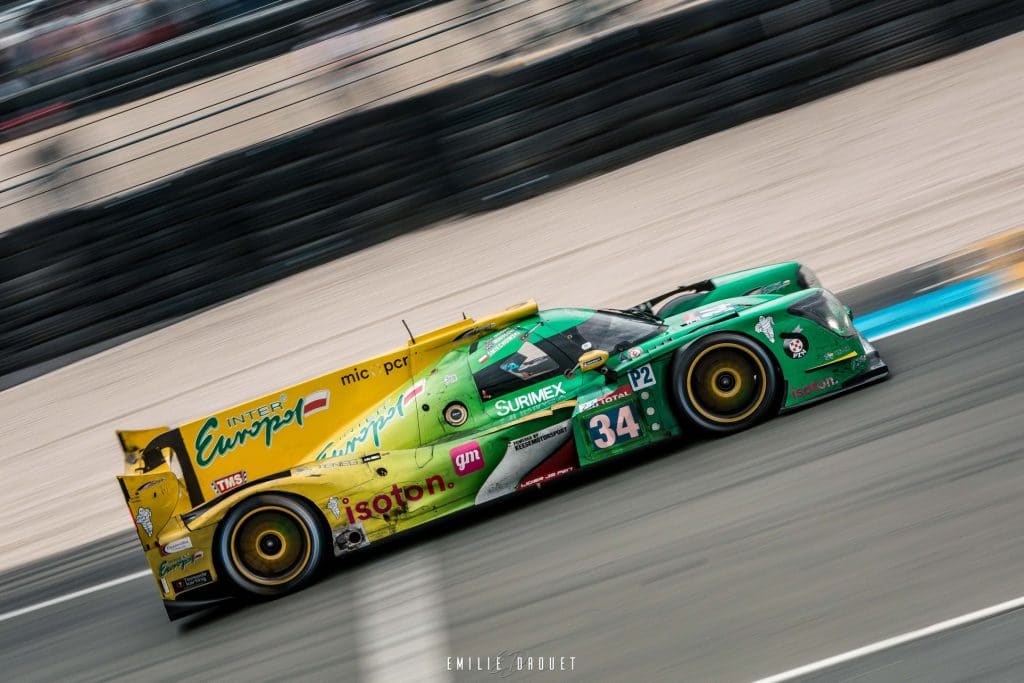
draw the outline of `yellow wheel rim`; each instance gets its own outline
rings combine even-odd
[[[767,389],[767,374],[765,366],[759,356],[746,346],[731,342],[721,342],[710,346],[699,353],[691,363],[687,371],[685,389],[690,403],[699,414],[710,421],[722,424],[732,424],[749,418],[765,401]]]
[[[231,532],[229,547],[233,564],[244,577],[255,583],[268,586],[281,585],[294,579],[307,567],[312,549],[312,539],[304,522],[295,512],[285,507],[268,505],[256,508],[246,513],[235,525]]]

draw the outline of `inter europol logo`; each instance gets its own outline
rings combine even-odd
[[[373,414],[365,418],[337,441],[329,441],[320,451],[314,460],[318,461],[352,454],[369,442],[376,448],[381,448],[381,434],[394,420],[404,418],[406,414],[406,406],[415,400],[415,396],[422,392],[426,382],[420,380],[397,398],[393,404],[383,405]]]
[[[794,398],[800,398],[830,389],[838,385],[838,381],[833,377],[829,377],[823,380],[813,382],[801,388],[796,388],[791,390],[791,396]]]
[[[451,449],[450,454],[456,474],[461,477],[469,474],[483,468],[485,464],[481,448],[478,442],[474,440]]]
[[[355,524],[357,520],[367,520],[376,515],[387,515],[393,510],[404,510],[410,502],[415,502],[424,498],[437,495],[455,487],[455,482],[445,482],[440,475],[433,475],[425,480],[422,485],[418,484],[413,484],[401,486],[393,484],[390,490],[375,495],[367,500],[352,501],[349,497],[342,497],[338,503],[339,512],[344,511],[350,524]]]
[[[207,467],[218,457],[228,454],[248,441],[262,436],[265,446],[270,449],[276,433],[292,425],[296,425],[301,428],[306,417],[326,409],[329,404],[330,390],[319,390],[299,399],[294,407],[275,413],[260,417],[247,425],[234,430],[227,435],[214,434],[221,424],[216,416],[208,418],[199,431],[195,440],[195,461],[201,467]]]
[[[159,574],[161,578],[165,577],[167,574],[182,570],[187,568],[194,564],[204,557],[203,551],[197,551],[193,553],[188,553],[172,559],[162,561],[159,568]]]

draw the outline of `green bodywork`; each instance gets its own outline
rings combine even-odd
[[[873,349],[851,324],[846,310],[828,291],[811,286],[798,263],[785,263],[715,278],[665,304],[658,314],[569,308],[546,310],[457,347],[326,444],[312,464],[294,469],[295,476],[324,474],[341,463],[353,465],[343,475],[323,479],[323,496],[316,502],[336,530],[358,524],[371,541],[461,508],[469,507],[672,437],[686,436],[694,428],[680,417],[673,395],[673,358],[697,339],[722,331],[743,335],[768,350],[781,380],[774,399],[776,412],[796,408],[847,388],[872,368]],[[609,353],[603,366],[586,372],[575,366],[582,355],[595,350]],[[809,315],[800,304],[813,305]]]

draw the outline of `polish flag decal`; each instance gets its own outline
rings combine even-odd
[[[403,407],[414,401],[416,397],[424,391],[425,387],[425,380],[421,379],[412,386],[409,390],[405,392],[402,398],[402,403]]]
[[[311,393],[304,398],[303,411],[303,417],[319,412],[328,408],[330,396],[330,391],[325,389]]]

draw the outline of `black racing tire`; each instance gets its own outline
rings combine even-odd
[[[677,351],[671,369],[672,387],[671,398],[680,418],[706,432],[717,435],[734,434],[753,425],[770,414],[775,403],[779,385],[779,377],[775,362],[770,353],[755,341],[741,334],[719,332],[700,339],[688,346]]]
[[[312,581],[324,559],[329,544],[316,512],[307,505],[294,498],[279,494],[261,494],[243,501],[229,511],[219,526],[214,546],[218,566],[236,587],[248,594],[263,597],[274,597],[297,590]]]

